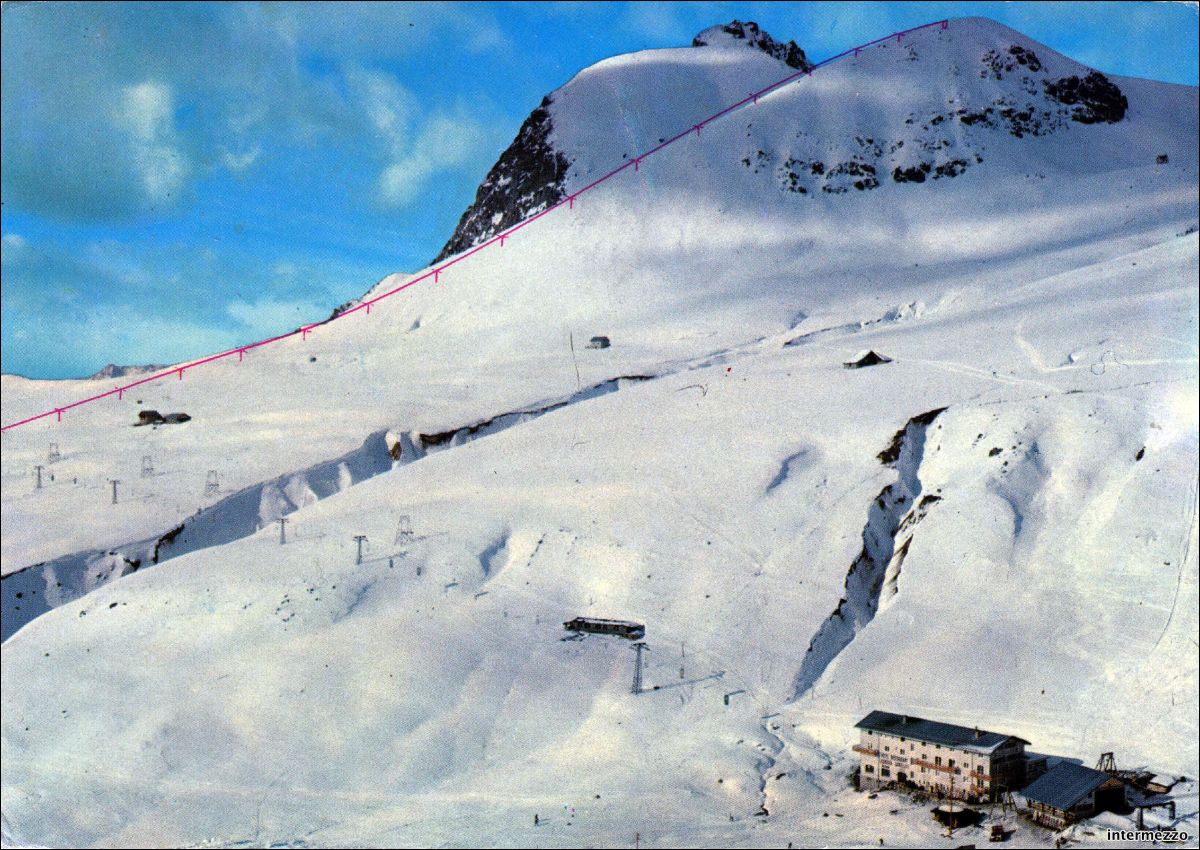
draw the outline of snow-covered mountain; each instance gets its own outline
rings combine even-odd
[[[1087,760],[1114,748],[1120,762],[1197,775],[1197,89],[1102,75],[991,21],[965,18],[863,49],[733,111],[439,277],[306,334],[3,434],[4,840],[67,844],[628,844],[803,844],[924,843],[934,836],[925,810],[848,790],[853,722],[876,707],[1020,734],[1041,752]],[[440,259],[467,250],[808,62],[802,50],[737,21],[698,34],[694,46],[614,57],[582,71],[541,103],[491,170]],[[634,654],[616,637],[563,641],[562,622],[580,614],[645,622],[648,692],[628,693]],[[5,424],[95,392],[95,382],[36,381],[2,376]],[[184,424],[132,428],[147,408],[191,415]],[[845,369],[866,348],[893,362]],[[412,276],[398,273],[367,294],[388,292]],[[1025,845],[1051,844],[1054,837],[1026,831]]]
[[[118,378],[145,375],[160,371],[167,367],[162,364],[132,365],[120,365],[109,363],[93,374],[88,377],[92,380]]]

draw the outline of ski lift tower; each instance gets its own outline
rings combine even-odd
[[[407,545],[412,542],[414,536],[412,528],[411,516],[406,514],[398,517],[396,532],[394,542],[395,545]]]
[[[640,641],[633,644],[636,653],[635,668],[632,689],[632,693],[636,695],[641,693],[643,688],[643,653],[647,648],[646,643]]]

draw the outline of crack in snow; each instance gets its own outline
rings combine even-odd
[[[898,480],[884,487],[869,508],[867,522],[862,533],[863,547],[847,573],[844,594],[834,610],[813,636],[794,681],[792,701],[797,700],[811,689],[828,667],[874,617],[885,600],[883,591],[889,587],[894,594],[900,565],[907,553],[913,526],[920,518],[931,497],[917,502],[923,488],[918,474],[924,455],[927,429],[946,408],[941,408],[913,417],[879,456],[881,461],[897,470]],[[897,542],[902,531],[908,535],[904,541]]]

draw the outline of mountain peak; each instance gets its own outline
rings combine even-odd
[[[752,21],[743,22],[735,19],[728,24],[714,26],[700,32],[693,40],[692,47],[732,47],[736,48],[749,47],[758,49],[794,68],[807,71],[811,66],[802,49],[793,40],[786,43],[777,41]]]
[[[165,365],[157,364],[135,365],[119,365],[110,363],[86,378],[90,380],[126,377],[147,374],[165,369]]]

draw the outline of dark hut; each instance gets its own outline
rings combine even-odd
[[[892,358],[879,354],[872,350],[868,350],[859,354],[854,358],[844,363],[844,367],[850,369],[855,369],[868,367],[893,362]]]

